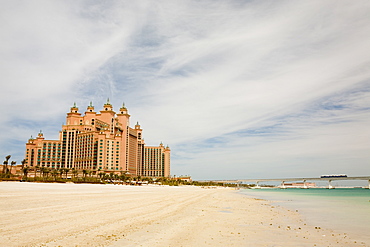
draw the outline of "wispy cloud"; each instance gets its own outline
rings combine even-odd
[[[13,1],[3,5],[1,10],[0,68],[2,79],[0,94],[2,101],[0,126],[9,130],[0,134],[1,156],[12,152],[21,161],[25,142],[30,135],[43,128],[46,137],[57,138],[57,133],[69,107],[76,101],[82,113],[91,100],[98,111],[108,96],[116,109],[124,102],[132,116],[132,122],[140,121],[146,142],[153,145],[162,141],[172,147],[172,173],[177,174],[190,174],[197,178],[272,177],[285,174],[295,176],[340,172],[359,175],[368,173],[369,121],[370,60],[368,55],[370,30],[369,3],[365,1],[312,1],[306,2],[284,1],[185,1],[173,3],[169,1],[141,1],[133,3],[118,1],[93,1],[57,2],[43,1],[21,2]],[[16,143],[11,150],[8,146],[9,142]]]

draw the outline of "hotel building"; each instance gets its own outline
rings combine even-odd
[[[62,168],[82,170],[86,169],[94,172],[125,173],[134,176],[159,177],[170,177],[170,150],[168,146],[164,147],[162,143],[157,147],[145,146],[144,140],[142,136],[142,130],[138,122],[132,129],[129,125],[129,116],[127,108],[123,105],[116,114],[108,100],[101,111],[97,113],[91,103],[83,115],[79,113],[76,104],[71,108],[69,113],[67,113],[66,122],[59,134],[59,140],[45,140],[41,130],[36,138],[30,138],[26,144],[26,164],[30,167],[47,167],[51,169],[58,169]]]

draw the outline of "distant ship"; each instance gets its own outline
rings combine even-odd
[[[347,177],[347,175],[345,174],[332,174],[330,175],[321,175],[320,178],[340,178]]]

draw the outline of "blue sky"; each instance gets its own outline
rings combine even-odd
[[[370,32],[370,2],[366,1],[133,1],[7,1],[2,3],[0,28],[0,71],[1,75],[0,102],[0,158],[10,154],[14,160],[21,161],[24,155],[25,143],[31,135],[36,136],[41,128],[46,139],[58,139],[58,133],[74,101],[83,113],[91,100],[98,111],[109,97],[116,111],[124,101],[131,115],[131,126],[140,121],[147,145],[168,144],[172,150],[171,171],[172,175],[190,175],[195,179],[265,178],[315,176],[323,174],[342,173],[354,175],[370,175]]]

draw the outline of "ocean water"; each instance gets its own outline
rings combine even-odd
[[[348,234],[357,240],[362,241],[370,245],[370,190],[359,188],[337,188],[332,190],[321,188],[299,189],[300,188],[279,189],[244,189],[240,192],[250,197],[268,200],[273,204],[281,206],[295,211],[296,209],[301,214],[308,224],[327,228]]]

